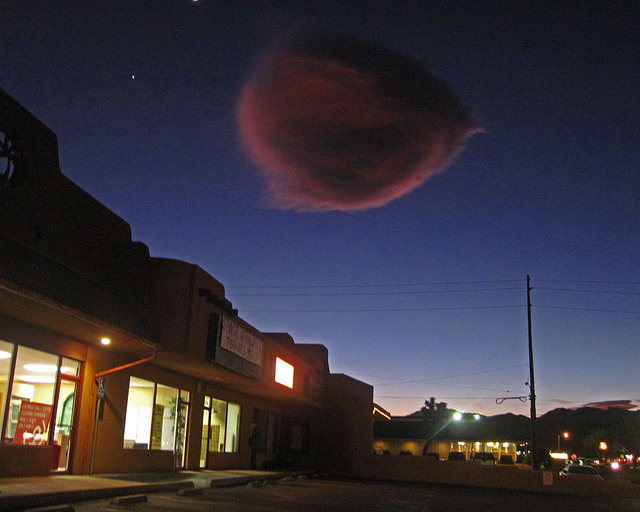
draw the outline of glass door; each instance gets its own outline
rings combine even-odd
[[[53,445],[60,447],[56,449],[58,464],[57,469],[63,471],[67,471],[70,458],[74,415],[77,386],[77,382],[62,378],[58,392],[57,409],[56,420],[54,430]]]
[[[57,470],[66,472],[69,468],[69,463],[72,452],[72,445],[74,426],[74,418],[80,367],[80,362],[62,357],[59,372],[59,384],[57,388],[57,394],[55,402],[56,406],[56,410],[53,439],[54,453],[58,461]]]
[[[209,397],[205,397],[204,404],[203,418],[202,427],[202,436],[200,458],[200,468],[207,468],[207,456],[209,449],[210,428],[209,424],[210,420],[211,402]]]

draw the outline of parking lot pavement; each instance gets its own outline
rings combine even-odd
[[[173,473],[155,473],[100,475],[96,476],[58,475],[35,477],[0,478],[0,510],[5,511],[24,510],[28,508],[45,507],[86,500],[164,491],[176,491],[183,489],[202,487],[219,487],[245,484],[250,482],[281,478],[291,475],[291,473],[241,470],[233,471],[181,471]]]

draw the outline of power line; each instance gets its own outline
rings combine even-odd
[[[341,284],[331,285],[327,284],[317,285],[246,285],[226,286],[225,289],[285,289],[308,288],[363,288],[380,287],[421,286],[452,285],[486,284],[499,283],[516,283],[522,281],[519,279],[511,279],[507,280],[489,280],[467,281],[445,281],[435,282],[413,283],[394,283],[362,284]]]
[[[543,279],[535,279],[536,282],[554,282],[567,283],[590,284],[609,284],[640,285],[640,281],[616,281],[594,280],[565,280]]]
[[[601,294],[629,295],[634,295],[639,296],[640,292],[628,292],[618,291],[596,290],[574,289],[561,288],[541,287],[536,287],[535,290],[567,291],[568,292],[592,293]]]
[[[442,377],[437,377],[432,379],[420,380],[416,380],[402,381],[390,383],[382,384],[377,384],[376,387],[392,385],[408,384],[413,383],[433,383],[443,379],[457,378],[483,374],[523,367],[527,367],[529,364],[519,364],[500,368],[491,369],[480,371],[461,374],[453,375]],[[363,377],[367,377],[366,375]]]
[[[585,308],[562,306],[538,305],[531,305],[535,308],[549,309],[572,310],[578,311],[597,312],[611,313],[634,314],[640,314],[640,311],[624,310],[616,310],[593,308]]]
[[[471,306],[449,307],[408,308],[386,308],[364,309],[350,309],[346,308],[334,309],[249,309],[243,309],[244,313],[323,313],[356,313],[361,312],[365,313],[370,312],[401,312],[424,311],[439,311],[462,310],[475,310],[498,309],[523,308],[527,305],[508,305],[486,306]]]
[[[292,293],[267,293],[263,294],[255,293],[228,293],[236,297],[297,297],[310,296],[314,297],[323,296],[363,296],[382,295],[386,296],[391,295],[405,295],[428,294],[461,293],[504,291],[509,291],[522,290],[519,288],[511,287],[509,288],[494,288],[474,289],[452,290],[424,290],[402,291],[359,292],[346,292]]]

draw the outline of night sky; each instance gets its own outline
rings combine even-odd
[[[396,416],[415,412],[431,396],[462,412],[529,414],[529,403],[514,399],[496,405],[496,398],[528,396],[527,274],[531,276],[532,327],[538,412],[612,400],[639,402],[640,260],[640,29],[640,2],[427,2],[309,2],[190,0],[7,1],[0,7],[0,86],[58,134],[61,172],[131,224],[134,239],[148,244],[152,256],[181,259],[198,265],[222,282],[240,316],[263,332],[289,332],[298,343],[321,343],[328,346],[331,372],[348,374],[375,386],[375,401]]]

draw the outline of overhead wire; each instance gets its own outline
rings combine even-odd
[[[501,286],[483,287],[477,285],[494,285],[500,283],[520,283],[522,279],[510,279],[506,280],[448,281],[411,283],[359,284],[287,285],[233,286],[227,290],[239,290],[239,293],[228,293],[238,297],[270,298],[285,297],[297,298],[302,297],[349,297],[441,295],[472,293],[508,292],[522,290],[522,287]],[[308,308],[260,308],[243,310],[252,313],[341,313],[451,311],[527,308],[527,303],[518,301],[511,304],[408,307],[384,307]],[[567,283],[582,285],[636,285],[640,283],[627,281],[565,280],[534,279],[532,290],[540,291],[629,296],[640,296],[640,292],[615,290],[590,289],[556,286],[534,286],[538,283]],[[443,379],[457,378],[528,366],[526,363],[497,369],[492,369],[430,379],[412,380],[378,384],[376,388],[393,385],[426,383],[452,387],[510,393],[509,390],[452,384],[438,382]],[[640,311],[631,310],[539,304],[532,304],[532,308],[610,313],[639,314]],[[495,397],[441,397],[442,399],[471,400],[495,400]],[[425,397],[382,395],[375,394],[377,398],[394,399],[412,399]],[[434,286],[446,287],[446,289],[415,289],[419,287],[432,287]],[[474,285],[473,288],[456,289],[453,287]],[[379,291],[375,288],[385,288]]]

